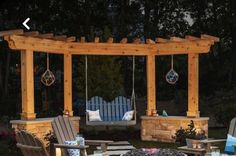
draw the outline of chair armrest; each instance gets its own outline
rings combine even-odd
[[[83,150],[89,147],[89,146],[86,145],[84,146],[79,145],[81,146],[74,145],[70,145],[60,144],[54,144],[55,149],[56,148],[60,148],[71,149],[82,149]]]
[[[211,140],[205,139],[207,140],[201,140],[200,142],[204,144],[208,144],[217,143],[226,142],[226,139],[217,139],[213,140],[209,139]]]
[[[115,142],[111,140],[85,140],[85,143],[89,145],[95,145],[108,144]]]

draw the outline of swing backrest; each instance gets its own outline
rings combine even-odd
[[[109,102],[106,102],[102,97],[96,96],[90,99],[87,104],[87,108],[85,109],[95,111],[99,109],[101,118],[102,118],[102,121],[121,121],[125,113],[132,110],[132,107],[131,100],[125,97],[121,96],[116,97],[113,101]]]

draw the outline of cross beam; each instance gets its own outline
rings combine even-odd
[[[125,43],[127,44],[119,43],[94,43],[85,42],[87,43],[76,42],[72,42],[53,40],[49,39],[32,37],[28,36],[11,35],[4,38],[7,40],[11,49],[20,50],[18,49],[24,50],[28,49],[29,50],[36,51],[53,53],[62,54],[66,54],[71,53],[69,54],[86,55],[136,55],[140,56],[155,55],[165,55],[180,54],[203,53],[208,53],[212,44],[215,43],[208,39],[190,40],[178,41],[180,42],[172,41],[163,43],[149,44],[145,44]]]

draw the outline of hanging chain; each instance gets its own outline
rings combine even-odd
[[[133,64],[132,79],[132,90],[131,101],[131,105],[133,105],[134,109],[135,110],[136,110],[135,97],[135,87],[134,89],[135,85],[135,56],[133,56]]]
[[[49,70],[49,54],[47,52],[47,70]]]
[[[87,75],[88,65],[87,61],[88,63],[87,58],[87,54],[85,57],[85,85],[86,89],[85,87],[86,95],[86,110],[88,106],[88,85],[87,87],[88,84],[87,77],[88,73]]]
[[[174,62],[173,57],[173,55],[171,55],[171,69],[173,69]]]

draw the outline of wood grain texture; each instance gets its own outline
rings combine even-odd
[[[199,55],[197,54],[189,54],[188,57],[188,109],[187,116],[190,117],[198,117],[200,116],[199,107]]]

